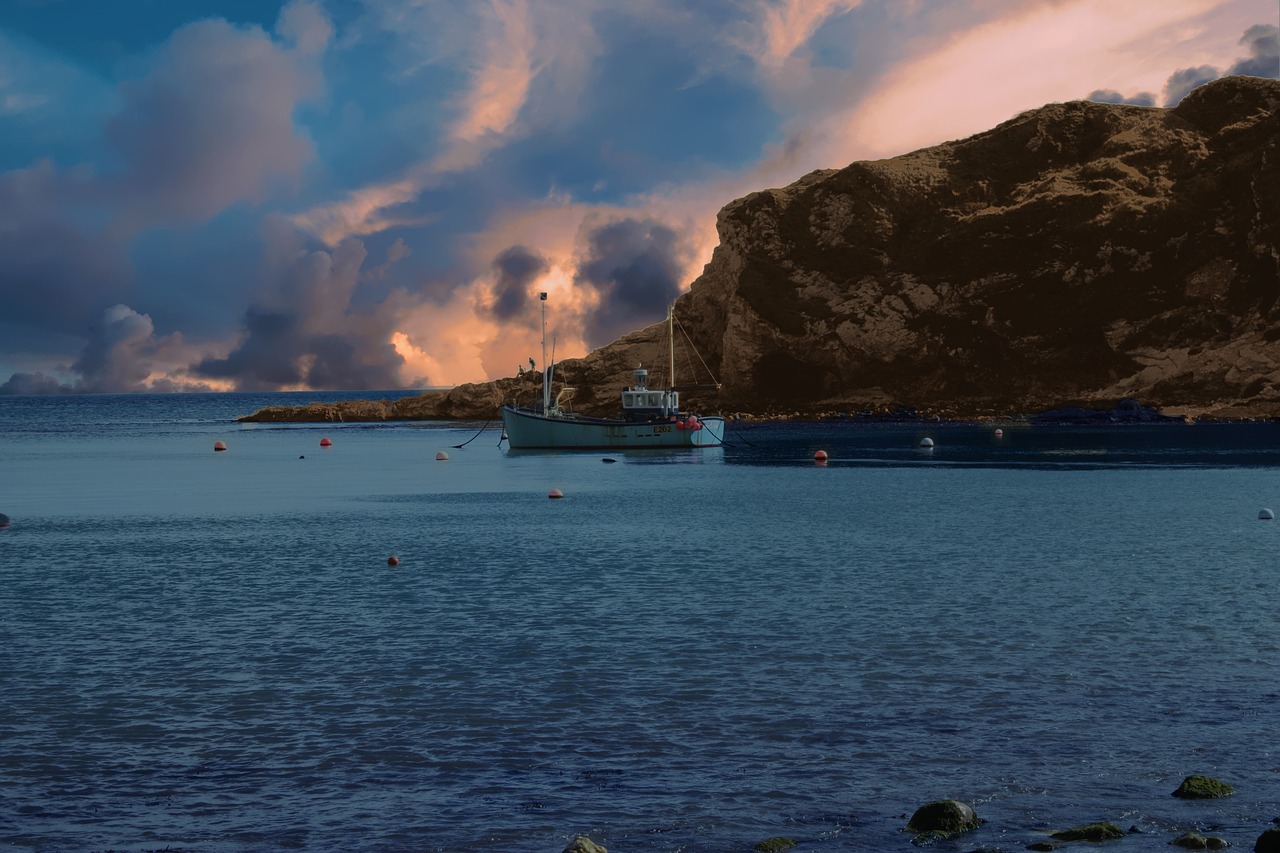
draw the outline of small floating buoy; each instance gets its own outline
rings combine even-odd
[[[0,512],[0,528],[5,528],[9,527],[10,523],[10,518],[6,515]]]
[[[611,458],[606,457],[602,459],[603,464],[604,463],[614,463],[618,460]]]
[[[922,439],[919,443],[919,447],[927,449],[934,447],[934,441],[930,438],[927,437]]]
[[[299,459],[305,459],[305,455],[301,455],[300,454]]]
[[[552,488],[547,496],[552,499],[560,499],[564,497],[563,493],[560,489],[556,489]]]
[[[331,447],[332,443],[329,437],[322,437],[319,442],[321,447]]]
[[[213,450],[216,452],[227,451],[227,446],[224,441],[219,440],[214,443]]]
[[[388,557],[387,562],[388,566],[395,567],[399,565],[399,560],[397,556],[393,555]]]
[[[1002,429],[997,428],[994,433],[995,438],[1003,438],[1003,433]]]
[[[449,457],[446,451],[438,451],[435,456],[436,461],[448,461]]]
[[[813,457],[815,461],[825,461],[828,459],[828,455],[826,451],[820,449],[815,452],[814,457]]]
[[[1275,516],[1272,510],[1268,508],[1264,508],[1259,511],[1258,516],[1258,520],[1273,520]]]

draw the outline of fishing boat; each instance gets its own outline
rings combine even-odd
[[[668,310],[671,367],[667,375],[670,388],[649,388],[647,369],[642,366],[633,371],[633,384],[621,391],[618,417],[593,417],[568,411],[565,406],[575,389],[563,388],[553,399],[551,393],[555,367],[554,360],[543,371],[541,398],[531,406],[503,405],[501,409],[505,436],[511,449],[593,450],[598,449],[667,449],[714,447],[723,443],[726,423],[722,417],[699,415],[679,410],[679,393],[674,384],[674,317]],[[546,365],[545,305],[546,294],[542,292],[543,312],[543,357]]]

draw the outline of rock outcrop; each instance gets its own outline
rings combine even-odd
[[[1173,109],[1075,102],[1034,109],[977,136],[893,158],[810,175],[785,188],[755,193],[725,206],[717,220],[721,241],[711,262],[677,309],[720,374],[729,407],[857,408],[900,405],[962,413],[1009,413],[1137,398],[1150,406],[1226,414],[1280,414],[1280,114],[1280,81],[1230,76],[1199,88]]]
[[[811,173],[789,186],[752,193],[725,206],[717,218],[720,243],[703,273],[676,303],[676,318],[722,385],[717,397],[685,396],[705,411],[806,412],[913,409],[946,417],[1021,414],[1068,406],[1112,407],[1121,398],[1188,415],[1280,417],[1280,80],[1229,76],[1200,87],[1172,109],[1080,102],[1046,105],[975,136],[887,159]],[[611,414],[634,366],[661,361],[663,323],[558,366],[558,378],[578,389],[572,408],[592,414]],[[416,409],[424,417],[489,418],[500,401],[536,394],[537,373],[426,396]]]

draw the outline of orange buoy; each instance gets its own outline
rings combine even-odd
[[[552,488],[547,496],[552,499],[560,499],[564,497],[563,493],[560,489],[556,489]]]
[[[819,449],[814,455],[814,459],[820,461],[824,461],[828,459],[828,455],[826,451]]]
[[[329,437],[323,437],[320,441],[320,447],[331,447],[332,443]]]
[[[393,555],[387,558],[387,563],[389,567],[395,567],[399,565],[399,560],[397,556]]]
[[[435,456],[436,461],[446,461],[450,458],[446,451],[438,451]]]
[[[219,440],[214,443],[213,450],[216,452],[227,451],[227,446],[224,441]]]

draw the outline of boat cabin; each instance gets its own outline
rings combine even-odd
[[[622,401],[623,417],[629,420],[643,420],[664,419],[676,416],[679,408],[678,399],[678,392],[671,390],[652,390],[647,387],[648,371],[642,367],[634,371],[635,383],[622,391]]]

